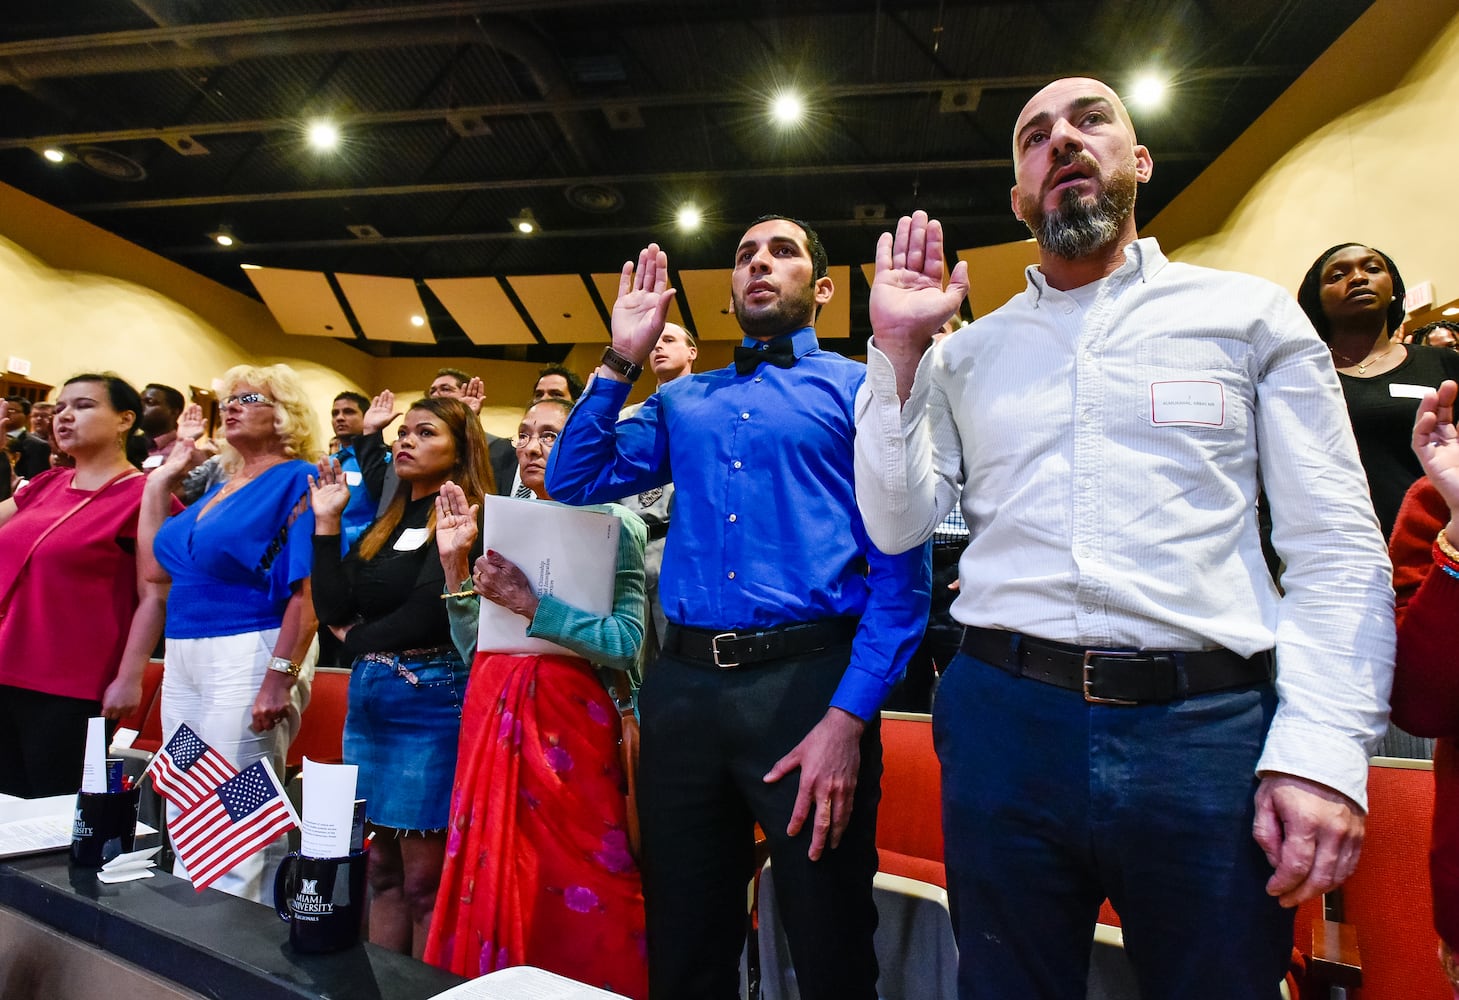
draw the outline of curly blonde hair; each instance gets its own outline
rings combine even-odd
[[[220,400],[232,394],[238,386],[246,384],[262,391],[274,401],[274,427],[281,440],[284,453],[287,457],[316,461],[320,455],[318,423],[301,378],[291,367],[282,364],[267,366],[239,365],[229,369],[218,381]],[[242,456],[225,441],[220,450],[220,461],[225,471],[231,474],[237,472],[243,465]]]

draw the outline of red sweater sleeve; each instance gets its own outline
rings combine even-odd
[[[1432,554],[1433,540],[1449,520],[1448,506],[1426,479],[1420,479],[1409,491],[1402,504],[1389,545],[1393,564],[1398,629],[1395,676],[1391,702],[1393,723],[1416,735],[1430,737],[1459,737],[1459,644],[1455,643],[1454,622],[1459,619],[1459,580],[1437,567]]]

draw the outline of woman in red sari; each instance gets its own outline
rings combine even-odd
[[[612,614],[587,614],[550,595],[536,596],[522,571],[495,551],[484,554],[471,571],[467,556],[477,534],[478,506],[468,507],[461,491],[447,482],[438,501],[437,538],[445,576],[453,639],[472,668],[464,708],[444,867],[424,959],[467,977],[511,966],[531,965],[636,999],[648,995],[640,873],[628,848],[625,784],[618,753],[619,717],[594,664],[625,671],[633,664],[642,638],[644,602],[643,552],[647,533],[640,519],[614,504],[597,509],[618,515],[621,525]],[[514,441],[523,483],[543,502],[546,458],[571,408],[566,401],[548,398],[528,407]],[[481,597],[521,615],[527,636],[550,640],[580,655],[502,653],[475,649]]]

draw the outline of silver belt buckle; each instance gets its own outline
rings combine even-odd
[[[1082,690],[1085,703],[1118,706],[1136,706],[1141,703],[1134,700],[1094,696],[1092,692],[1091,657],[1125,658],[1130,659],[1146,655],[1140,652],[1120,651],[1086,650],[1083,657],[1082,672]]]
[[[738,636],[733,632],[724,632],[714,636],[711,641],[713,661],[717,668],[724,670],[737,668],[740,664],[736,662],[725,662],[721,660],[719,645],[720,640],[735,640]]]

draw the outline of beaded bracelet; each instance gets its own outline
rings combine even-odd
[[[469,586],[461,590],[454,592],[447,592],[440,595],[441,599],[458,598],[463,598],[475,596],[475,592],[473,588]]]
[[[1449,541],[1446,534],[1447,528],[1438,533],[1433,546],[1433,557],[1438,568],[1459,580],[1459,552]]]

